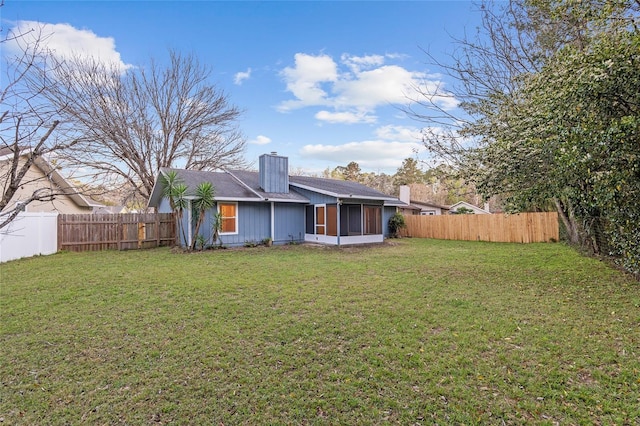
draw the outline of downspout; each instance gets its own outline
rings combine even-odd
[[[274,242],[275,240],[275,204],[272,200],[270,204],[271,214],[270,235],[271,241]]]
[[[337,201],[337,246],[340,247],[341,239],[340,240],[341,229],[340,218],[341,216],[340,211],[342,203],[342,202],[339,198]]]
[[[192,242],[192,201],[188,199],[188,212],[187,216],[188,222],[188,237],[187,235],[188,242],[187,247],[191,248]]]

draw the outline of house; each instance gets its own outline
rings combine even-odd
[[[400,194],[399,199],[406,205],[398,208],[400,212],[405,215],[440,215],[449,213],[449,207],[430,202],[412,200],[410,195],[411,193],[409,185],[402,185],[400,188]]]
[[[345,245],[383,242],[388,233],[388,220],[395,212],[400,200],[355,182],[302,176],[288,176],[288,158],[272,153],[259,156],[259,172],[237,170],[216,172],[164,169],[159,172],[165,175],[171,170],[175,171],[182,182],[187,185],[191,193],[201,182],[210,182],[215,188],[215,208],[207,213],[200,234],[211,244],[213,213],[219,213],[222,222],[221,241],[225,246],[241,246],[248,242],[259,242],[270,238],[274,244],[310,242],[332,245]],[[162,197],[162,186],[158,177],[147,205],[161,212],[171,212],[169,200]],[[194,212],[189,207],[183,217],[187,230],[187,244],[191,243],[193,226],[195,221]]]
[[[126,213],[133,213],[127,207],[122,205],[108,206],[105,205],[95,209],[93,212],[94,214],[99,215],[121,214]]]
[[[463,209],[467,211],[467,213],[473,212],[473,214],[492,214],[488,209],[484,209],[471,204],[464,201],[460,201],[450,206],[449,210],[451,214],[457,214],[459,209]]]
[[[23,178],[19,188],[13,196],[9,204],[5,207],[4,211],[12,210],[21,204],[21,201],[30,198],[37,190],[46,197],[52,194],[53,200],[41,201],[35,200],[24,206],[24,212],[56,212],[64,214],[72,214],[91,213],[95,209],[103,206],[94,202],[80,193],[77,188],[61,175],[58,170],[42,157],[37,157],[32,165]],[[12,147],[2,147],[0,151],[0,184],[4,193],[9,181],[8,176],[14,151]],[[20,154],[21,165],[27,160],[28,151],[24,150]]]

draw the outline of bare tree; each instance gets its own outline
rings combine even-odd
[[[41,167],[43,174],[34,175],[29,173],[30,169],[45,159],[58,155],[77,143],[77,140],[67,138],[64,125],[59,118],[59,110],[49,104],[43,99],[41,90],[34,91],[27,85],[28,75],[42,62],[45,52],[44,46],[46,39],[39,28],[34,28],[25,33],[8,32],[0,40],[0,46],[12,45],[17,49],[8,49],[2,57],[3,85],[0,91],[0,189],[0,230],[8,225],[28,205],[34,202],[48,202],[65,193],[70,189],[48,183],[57,169],[49,167]],[[22,194],[18,203],[15,198],[22,187],[38,187],[30,193]]]
[[[123,69],[117,66],[104,64],[94,59],[78,56],[61,60],[52,58],[55,64],[53,74],[56,84],[49,84],[50,79],[43,68],[41,75],[29,79],[32,89],[42,89],[47,99],[63,111],[65,119],[75,123],[79,136],[84,142],[76,147],[74,159],[77,165],[91,168],[101,175],[129,185],[144,199],[148,198],[153,188],[158,171],[162,167],[179,167],[198,170],[208,170],[223,167],[238,167],[244,165],[245,140],[235,124],[242,111],[230,104],[227,94],[209,82],[210,70],[200,64],[195,56],[169,51],[169,64],[165,67],[152,60],[148,67]]]

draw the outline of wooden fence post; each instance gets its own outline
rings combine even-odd
[[[156,247],[160,247],[161,240],[160,235],[160,217],[158,213],[156,213],[155,216],[156,228],[155,226],[156,232]]]
[[[118,215],[117,218],[116,230],[117,234],[117,247],[118,251],[122,251],[122,241],[123,237],[124,229],[122,222],[122,215]]]
[[[63,215],[62,214],[58,214],[57,221],[57,251],[61,251],[62,247],[62,219]]]

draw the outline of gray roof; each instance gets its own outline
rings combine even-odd
[[[292,190],[287,193],[270,193],[263,191],[259,184],[259,176],[258,172],[245,171],[241,170],[228,171],[244,183],[248,187],[253,191],[262,197],[269,200],[300,202],[309,203],[308,199],[300,194]]]
[[[217,172],[162,168],[160,172],[164,174],[170,171],[176,171],[179,178],[191,190],[195,189],[201,182],[209,182],[215,187],[215,199],[226,201],[236,200],[245,201],[273,201],[306,203],[310,202],[306,197],[295,191],[295,188],[301,188],[340,198],[353,198],[382,200],[390,203],[399,202],[397,198],[385,194],[356,182],[301,176],[289,176],[289,183],[292,188],[288,193],[269,193],[262,190],[259,183],[259,172],[240,170]],[[162,197],[162,188],[157,179],[149,200],[149,207],[158,206]]]
[[[173,171],[177,173],[179,180],[187,186],[191,192],[202,182],[209,182],[215,187],[215,198],[222,200],[234,199],[232,200],[262,201],[261,197],[253,192],[230,174],[226,172],[218,172],[202,171],[179,169],[163,168],[159,171],[163,174]],[[158,206],[162,197],[162,189],[158,178],[156,182],[149,200],[149,206]]]
[[[289,181],[292,186],[298,187],[341,198],[356,198],[367,199],[388,200],[390,201],[398,199],[381,192],[356,182],[323,178],[300,176],[290,176]]]

